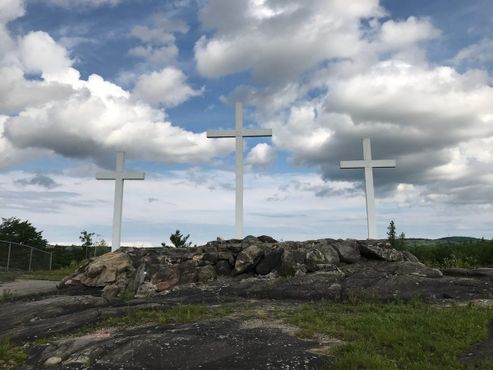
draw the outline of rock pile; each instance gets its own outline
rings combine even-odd
[[[267,276],[271,278],[297,276],[316,273],[325,273],[334,275],[344,275],[341,269],[354,264],[367,263],[371,261],[396,262],[406,262],[424,267],[412,254],[395,250],[388,243],[381,241],[340,240],[324,239],[301,242],[279,242],[268,236],[253,237],[249,236],[241,240],[219,240],[210,242],[203,246],[194,248],[123,248],[116,252],[106,254],[91,260],[82,266],[74,273],[61,281],[59,288],[78,286],[103,288],[103,297],[110,298],[124,292],[144,296],[167,293],[177,286],[187,284],[203,284],[223,279],[243,280],[247,278]],[[426,268],[435,271],[431,274],[441,275],[440,271]]]

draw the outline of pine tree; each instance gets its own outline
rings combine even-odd
[[[183,234],[178,230],[177,229],[175,233],[170,235],[170,240],[176,248],[188,248],[192,246],[192,242],[188,241],[190,234],[183,236]],[[163,247],[167,245],[164,243],[162,243]]]
[[[395,247],[396,241],[396,230],[395,225],[393,220],[391,220],[389,225],[387,229],[388,229],[387,236],[388,236],[388,240],[393,247]]]

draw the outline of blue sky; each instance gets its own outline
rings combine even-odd
[[[247,139],[245,154],[245,234],[268,234],[282,240],[321,238],[363,238],[367,235],[362,170],[339,170],[339,161],[362,158],[361,137],[371,137],[374,159],[397,159],[397,169],[374,170],[379,236],[384,237],[390,219],[409,237],[438,237],[457,234],[493,238],[493,78],[493,2],[485,0],[390,1],[366,0],[351,3],[341,0],[172,0],[3,0],[0,5],[0,173],[0,216],[28,219],[53,243],[76,243],[81,230],[95,232],[108,241],[111,237],[113,184],[94,180],[95,172],[113,167],[116,150],[127,151],[127,168],[146,171],[146,181],[125,183],[123,244],[158,245],[178,228],[199,244],[213,239],[234,237],[234,140],[213,140],[205,138],[206,129],[234,128],[234,100],[245,104],[245,126],[273,128],[273,139]]]

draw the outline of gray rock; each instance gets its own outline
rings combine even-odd
[[[415,262],[420,262],[419,259],[410,252],[408,251],[401,251],[402,256],[404,261]]]
[[[355,240],[348,240],[344,241],[336,241],[330,244],[337,252],[339,256],[341,262],[348,263],[355,263],[359,261],[361,257],[357,241]]]
[[[57,356],[54,356],[49,358],[44,362],[44,366],[49,367],[57,365],[61,363],[62,362],[62,358]]]
[[[273,247],[264,249],[264,256],[258,264],[256,265],[255,270],[257,274],[263,275],[267,275],[273,271],[277,270],[281,263],[283,253],[283,249],[278,247]]]
[[[320,269],[319,265],[327,264],[327,259],[324,253],[323,253],[317,249],[314,249],[307,252],[305,260],[306,266],[307,271],[310,272],[318,271]]]
[[[402,253],[392,248],[389,243],[384,243],[376,241],[358,241],[359,248],[361,255],[367,258],[372,259],[378,259],[383,260],[389,262],[395,262],[404,260]]]
[[[250,245],[239,253],[236,259],[235,265],[233,273],[236,275],[246,272],[254,270],[255,267],[262,257],[264,253],[263,249],[256,245]],[[245,241],[249,236],[243,240]]]
[[[215,280],[217,276],[216,272],[213,266],[207,265],[209,266],[205,266],[198,268],[197,273],[197,281],[201,283],[204,283]]]
[[[303,249],[298,249],[295,247],[290,247],[286,246],[283,253],[278,271],[281,276],[295,276],[298,271],[306,271],[305,262],[305,257],[306,251]]]
[[[217,274],[217,275],[224,276],[230,276],[232,271],[232,268],[230,264],[225,260],[219,260],[215,265],[215,270]]]

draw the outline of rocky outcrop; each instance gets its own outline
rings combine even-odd
[[[242,279],[254,276],[278,276],[283,277],[296,276],[320,272],[336,271],[339,267],[372,260],[392,262],[417,261],[414,256],[392,249],[388,243],[380,241],[365,241],[324,239],[301,242],[279,242],[268,236],[255,237],[249,236],[241,240],[217,240],[197,248],[123,248],[118,251],[98,257],[81,266],[75,273],[62,280],[58,288],[72,287],[77,286],[103,288],[103,297],[109,299],[123,292],[144,296],[168,292],[178,286],[189,284],[203,284],[226,278]]]

